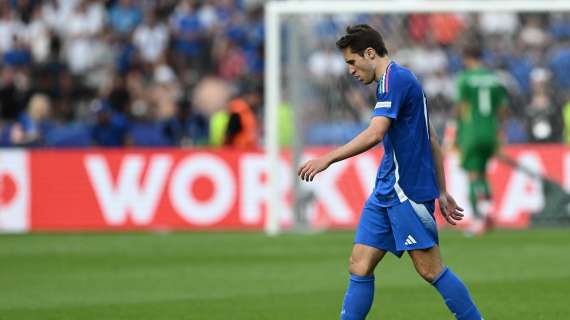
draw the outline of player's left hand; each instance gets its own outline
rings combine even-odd
[[[448,223],[452,225],[456,225],[456,221],[459,221],[463,219],[464,215],[463,213],[464,209],[457,205],[456,201],[450,194],[446,193],[441,193],[439,198],[439,202],[440,210],[441,214]]]
[[[319,157],[319,158],[308,161],[304,164],[298,169],[298,175],[302,180],[307,181],[312,181],[316,175],[318,173],[325,170],[330,166],[330,162],[327,158],[323,157]]]

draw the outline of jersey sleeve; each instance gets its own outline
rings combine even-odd
[[[507,89],[502,85],[499,86],[498,95],[498,107],[501,108],[507,106],[508,102],[508,96]]]
[[[456,102],[461,102],[466,101],[468,100],[467,95],[468,97],[468,88],[465,76],[464,75],[460,75],[457,80],[455,99]]]
[[[410,87],[411,81],[404,76],[398,73],[392,73],[387,80],[380,81],[377,91],[377,101],[373,111],[373,117],[378,116],[384,116],[393,119],[397,119],[403,104],[404,104],[406,95]]]

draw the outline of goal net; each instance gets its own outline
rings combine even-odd
[[[477,38],[482,45],[485,64],[498,73],[509,93],[509,116],[504,128],[508,144],[561,138],[562,125],[559,108],[570,98],[570,76],[568,72],[570,57],[570,1],[541,0],[531,1],[467,1],[459,0],[441,1],[426,0],[422,1],[292,1],[270,2],[266,4],[265,127],[265,143],[269,166],[269,195],[266,231],[272,235],[282,230],[284,214],[292,215],[292,228],[310,229],[319,226],[351,224],[350,217],[358,216],[363,196],[353,194],[371,191],[362,186],[359,192],[347,180],[354,179],[373,185],[376,165],[366,159],[356,166],[358,172],[346,167],[333,169],[336,181],[318,181],[308,184],[293,178],[300,161],[309,156],[318,154],[321,147],[342,145],[367,126],[375,99],[373,86],[364,86],[349,75],[341,53],[335,47],[336,40],[343,35],[347,25],[366,23],[380,31],[384,37],[391,59],[411,69],[418,77],[427,96],[431,122],[441,137],[453,106],[456,76],[463,68],[461,52],[466,40]],[[288,179],[292,185],[293,205],[285,212],[282,174],[278,174],[283,153],[291,155],[292,163]],[[285,130],[293,133],[289,138],[284,138]],[[347,203],[355,199],[361,203]]]

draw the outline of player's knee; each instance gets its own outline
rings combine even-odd
[[[373,267],[370,262],[369,262],[365,259],[358,259],[351,256],[349,259],[349,272],[352,274],[360,276],[365,276],[372,275],[373,271]]]
[[[434,267],[424,266],[425,267],[418,268],[417,271],[420,276],[426,281],[430,283],[431,283],[435,280],[442,270],[438,265],[438,267]]]

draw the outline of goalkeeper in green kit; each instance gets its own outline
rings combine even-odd
[[[481,58],[481,49],[475,42],[464,48],[463,53],[466,70],[461,73],[457,80],[457,101],[455,109],[456,129],[456,137],[455,144],[460,151],[461,163],[462,168],[467,171],[469,179],[469,197],[475,219],[469,230],[470,234],[480,235],[492,227],[491,209],[492,205],[491,192],[486,176],[486,167],[489,160],[498,150],[500,143],[499,134],[502,120],[505,118],[507,109],[507,94],[498,77],[493,72],[482,65]]]

